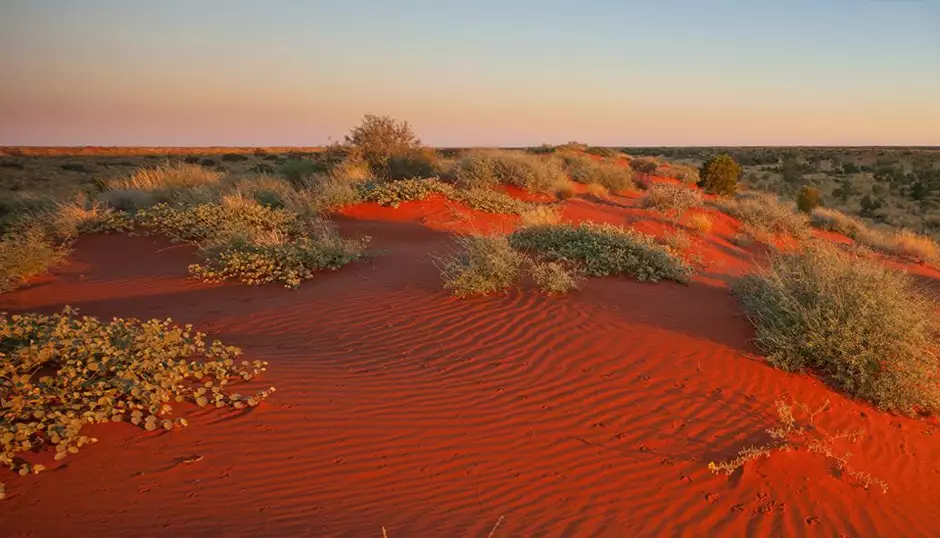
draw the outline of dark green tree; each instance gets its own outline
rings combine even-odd
[[[730,156],[726,154],[720,154],[709,159],[704,163],[700,169],[700,179],[697,185],[707,193],[721,195],[730,195],[734,194],[737,188],[737,184],[742,174],[741,166]]]

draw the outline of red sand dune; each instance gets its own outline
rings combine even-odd
[[[488,299],[458,300],[445,295],[429,253],[447,251],[450,231],[510,229],[516,218],[478,213],[437,198],[392,209],[367,204],[349,208],[338,220],[345,235],[369,234],[380,254],[286,291],[278,286],[208,285],[185,278],[193,251],[152,238],[119,235],[82,237],[70,265],[20,291],[0,297],[0,309],[54,311],[68,303],[93,316],[174,317],[244,349],[247,357],[271,362],[258,384],[278,386],[275,395],[250,413],[180,408],[192,426],[179,432],[149,433],[125,424],[89,428],[102,442],[49,467],[45,474],[20,478],[0,470],[9,498],[0,503],[0,536],[382,536],[383,525],[389,537],[483,536],[506,536],[930,536],[939,534],[940,431],[935,420],[916,420],[882,413],[833,391],[812,377],[783,373],[763,363],[749,340],[753,332],[727,288],[729,278],[753,267],[758,251],[747,252],[727,242],[737,224],[716,213],[714,233],[692,245],[707,265],[691,285],[638,283],[624,278],[593,279],[572,295],[553,299],[528,290]],[[707,462],[730,458],[742,447],[767,442],[776,399],[792,399],[816,407],[829,398],[833,409],[819,418],[831,431],[865,429],[850,462],[889,482],[889,492],[861,489],[820,456],[798,450],[753,462],[731,477],[711,475]],[[579,197],[566,203],[565,218],[625,223],[660,235],[670,226],[654,214],[634,207],[630,196],[598,199]],[[939,278],[935,271],[922,269],[925,279]]]

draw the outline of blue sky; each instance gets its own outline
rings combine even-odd
[[[906,144],[940,145],[940,2],[932,1],[603,1],[328,1],[37,0],[0,4],[0,73],[0,145],[316,145],[340,137],[365,113],[388,114],[410,121],[426,143],[434,145],[527,145],[575,139],[602,145],[697,145]]]

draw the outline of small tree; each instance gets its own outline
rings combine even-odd
[[[819,206],[821,198],[819,190],[809,186],[804,186],[800,191],[797,198],[797,205],[800,211],[808,214],[812,212],[815,208]]]
[[[742,174],[741,166],[730,156],[726,154],[720,154],[709,159],[704,163],[700,169],[698,186],[703,189],[706,193],[721,195],[731,195],[735,193],[737,187],[737,183]]]
[[[379,116],[367,114],[358,126],[354,127],[345,138],[345,144],[355,149],[359,156],[367,162],[373,173],[386,177],[389,172],[389,162],[393,156],[403,155],[421,147],[421,142],[406,121],[398,121],[388,116]]]

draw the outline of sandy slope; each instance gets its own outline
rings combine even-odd
[[[368,234],[382,254],[306,283],[294,292],[273,286],[207,285],[185,279],[192,251],[151,238],[106,235],[81,238],[72,264],[29,288],[0,298],[0,309],[54,311],[69,303],[94,316],[172,317],[244,348],[248,358],[270,360],[270,370],[257,382],[279,388],[269,401],[246,414],[183,407],[191,428],[154,435],[123,424],[91,428],[102,441],[41,476],[20,478],[0,472],[11,496],[0,504],[0,536],[380,536],[383,525],[390,537],[487,536],[498,521],[494,536],[928,536],[940,534],[940,499],[935,486],[940,476],[940,431],[936,422],[890,416],[841,396],[810,377],[783,373],[763,364],[748,339],[753,332],[725,287],[729,277],[751,268],[753,255],[727,242],[736,224],[717,215],[714,235],[694,241],[707,266],[690,286],[669,283],[643,284],[620,278],[594,279],[569,297],[549,298],[527,290],[497,298],[459,301],[444,294],[429,253],[447,251],[450,230],[510,230],[513,217],[476,214],[439,198],[394,209],[361,204],[338,218],[345,235]],[[819,456],[803,452],[780,453],[752,464],[730,478],[709,473],[707,462],[730,457],[741,447],[765,441],[779,397],[817,405],[830,398],[833,409],[819,419],[832,431],[866,428],[866,435],[851,448],[853,464],[889,481],[889,492],[863,490]],[[667,226],[651,213],[632,208],[631,198],[581,199],[568,201],[565,217],[627,223],[658,234]]]

